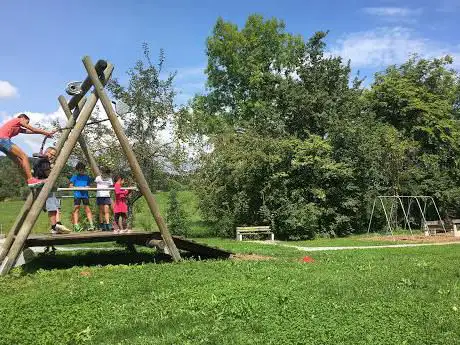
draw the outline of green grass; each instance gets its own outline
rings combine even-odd
[[[93,266],[51,270],[47,265],[29,275],[18,269],[11,275],[0,279],[0,344],[415,344],[458,344],[460,337],[460,268],[460,252],[457,245],[411,248],[311,253],[315,263],[304,263],[299,259],[308,254],[292,249],[245,242],[223,241],[208,239],[208,242],[240,252],[274,256],[269,261],[188,261],[181,263],[154,264],[145,252],[131,257],[118,253],[108,254],[86,253],[82,262]],[[107,255],[113,259],[123,256],[125,265],[99,267],[93,265]],[[64,253],[46,260],[79,263],[77,257],[71,253]]]

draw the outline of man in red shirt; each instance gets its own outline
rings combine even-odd
[[[17,118],[7,121],[4,125],[0,127],[0,151],[4,152],[8,157],[18,164],[18,166],[22,169],[28,185],[31,188],[37,187],[43,184],[47,180],[41,180],[33,177],[31,171],[29,160],[27,155],[18,146],[11,142],[11,138],[21,133],[28,134],[42,134],[49,137],[53,136],[55,132],[51,132],[30,126],[29,124],[30,118],[25,114],[20,114]]]

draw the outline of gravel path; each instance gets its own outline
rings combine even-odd
[[[460,244],[460,241],[456,242],[438,242],[430,243],[408,244],[381,245],[357,246],[345,246],[323,247],[310,247],[296,246],[284,244],[280,242],[272,241],[254,241],[254,242],[267,244],[268,245],[277,245],[285,247],[295,248],[301,251],[306,251],[310,252],[317,251],[326,251],[341,250],[364,249],[369,249],[392,248],[404,248],[411,247],[434,246]]]

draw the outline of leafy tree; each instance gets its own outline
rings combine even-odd
[[[458,120],[460,107],[460,79],[458,73],[448,67],[453,62],[449,56],[428,60],[414,56],[400,66],[390,66],[384,72],[377,74],[376,78],[369,91],[365,95],[368,109],[376,115],[378,121],[390,125],[397,130],[401,138],[412,142],[411,149],[406,153],[407,173],[405,178],[399,185],[398,191],[402,194],[421,194],[434,195],[445,214],[455,215],[460,211],[457,200],[460,196],[456,187],[459,183],[459,177],[460,129]]]
[[[168,123],[179,117],[174,115],[174,101],[175,93],[173,84],[175,73],[171,73],[162,79],[165,58],[164,53],[160,51],[158,62],[154,63],[151,58],[149,47],[144,43],[143,48],[143,58],[138,60],[132,68],[127,71],[128,80],[125,86],[116,77],[110,81],[107,87],[114,99],[123,103],[127,111],[119,115],[124,130],[132,146],[134,152],[150,187],[153,191],[168,187],[168,177],[175,172],[176,167],[180,165],[180,151],[174,139],[166,142],[161,136],[161,132],[166,129]],[[107,121],[91,126],[91,130],[86,133],[90,148],[94,153],[99,164],[109,166],[114,174],[119,173],[130,174],[130,168],[117,139]],[[130,222],[134,221],[132,212],[135,203],[142,196],[140,192],[132,192],[128,198],[128,205],[130,212]],[[101,119],[101,112],[96,110],[92,119]],[[133,182],[132,177],[127,182]],[[79,157],[82,158],[82,154],[78,153]]]
[[[219,19],[207,43],[208,63],[208,94],[194,98],[187,123],[197,133],[207,133],[213,151],[202,154],[201,169],[197,179],[197,189],[201,197],[203,213],[221,229],[230,234],[234,225],[241,224],[272,223],[279,237],[314,237],[316,233],[346,234],[351,231],[351,219],[342,204],[348,200],[346,195],[339,192],[350,178],[350,168],[345,164],[335,161],[329,135],[335,122],[342,118],[351,118],[360,110],[353,104],[360,97],[359,80],[349,87],[350,68],[337,57],[325,56],[324,32],[319,32],[306,42],[301,37],[286,33],[284,23],[275,19],[265,21],[260,15],[249,16],[244,28],[239,30],[237,26]]]

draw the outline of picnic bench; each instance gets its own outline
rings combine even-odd
[[[242,241],[243,239],[243,235],[244,235],[265,234],[270,235],[270,240],[274,242],[274,234],[271,230],[269,226],[254,226],[250,227],[237,227],[236,230],[236,240],[238,241]]]
[[[447,233],[448,229],[443,221],[427,221],[423,222],[423,227],[425,235],[426,236],[435,235],[438,233]]]

